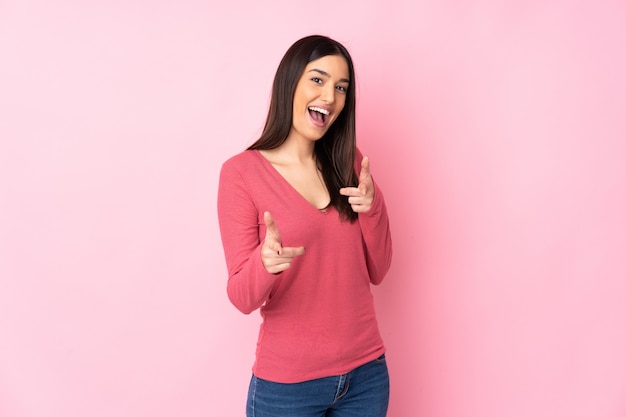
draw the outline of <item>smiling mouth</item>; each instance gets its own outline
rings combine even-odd
[[[311,106],[308,109],[310,115],[314,122],[319,125],[322,126],[325,124],[330,112],[327,110],[319,107]]]

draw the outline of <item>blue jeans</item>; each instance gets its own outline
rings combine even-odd
[[[344,375],[328,377],[298,383],[286,384],[267,381],[253,375],[249,387],[246,413],[247,417],[385,417],[387,412],[389,397],[389,376],[384,354],[380,358],[365,364]]]

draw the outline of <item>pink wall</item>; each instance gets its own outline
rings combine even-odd
[[[626,415],[626,272],[626,30],[626,5],[620,1],[475,1],[346,1],[339,4],[281,1],[212,4],[202,1],[158,2],[4,1],[0,3],[0,408],[1,417],[242,416],[259,317],[242,315],[229,304],[225,291],[226,276],[216,219],[216,187],[220,163],[252,142],[263,124],[273,72],[286,48],[300,36],[325,33],[345,43],[354,55],[359,81],[359,143],[371,157],[373,173],[385,191],[394,231],[395,260],[387,281],[375,291],[381,327],[387,343],[392,381],[391,417],[416,416],[451,417],[616,417]]]

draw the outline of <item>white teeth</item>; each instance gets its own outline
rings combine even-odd
[[[312,106],[308,108],[310,109],[309,110],[315,111],[325,115],[329,115],[330,112],[328,110],[321,108]]]

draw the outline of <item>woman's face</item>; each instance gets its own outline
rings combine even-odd
[[[348,88],[350,84],[348,66],[345,58],[339,55],[329,55],[310,62],[306,67],[295,89],[293,108],[293,118],[290,136],[297,136],[303,139],[315,141],[321,138],[340,114],[344,107]]]

